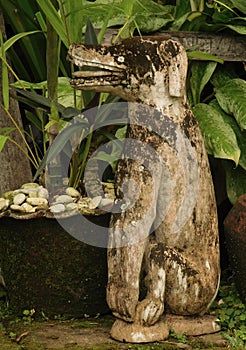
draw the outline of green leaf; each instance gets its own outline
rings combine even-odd
[[[242,168],[239,165],[236,169],[232,166],[234,165],[228,162],[225,162],[224,165],[226,172],[226,182],[227,194],[230,201],[233,205],[236,203],[238,197],[246,193],[246,171]]]
[[[212,100],[209,105],[216,109],[223,118],[225,123],[227,123],[233,130],[236,136],[238,145],[241,151],[240,155],[239,164],[245,171],[246,169],[246,131],[240,129],[235,119],[231,116],[227,114],[222,110],[217,101],[218,100]]]
[[[191,66],[191,70],[190,87],[192,94],[193,104],[195,105],[199,103],[201,94],[206,84],[207,84],[211,77],[217,65],[217,63],[213,62],[192,62]]]
[[[6,142],[9,138],[8,136],[4,135],[0,135],[0,153],[2,151]]]
[[[167,25],[171,20],[169,15],[163,16],[163,19],[162,17],[158,17],[151,14],[147,15],[145,14],[141,14],[136,16],[136,21],[138,25],[138,26],[141,30],[142,31],[146,33],[153,32],[157,31]]]
[[[229,159],[234,161],[237,166],[240,156],[240,149],[237,143],[236,135],[230,126],[226,123],[221,115],[216,109],[209,105],[200,103],[196,105],[192,108],[193,112],[196,117],[198,121],[203,135],[206,148],[208,153],[213,155],[216,158]]]
[[[128,0],[122,0],[121,3],[121,5],[123,9],[126,16],[129,17],[132,15],[134,3],[137,1],[135,0],[130,1]]]
[[[60,154],[63,148],[66,144],[67,142],[71,140],[71,137],[75,135],[80,129],[82,134],[83,130],[89,131],[88,122],[86,119],[80,119],[80,121],[76,123],[70,124],[61,131],[56,137],[50,148],[49,148],[44,157],[40,163],[39,167],[36,172],[34,177],[34,181],[35,181],[49,163],[59,154]]]
[[[53,5],[50,0],[37,0],[37,2],[40,8],[45,14],[48,20],[52,25],[56,31],[58,35],[66,47],[68,48],[69,44],[66,31],[64,22],[62,20],[58,12]]]
[[[34,106],[37,108],[41,108],[47,111],[48,110],[50,109],[51,105],[51,101],[47,98],[34,92],[26,91],[17,88],[13,88],[19,93],[17,94],[23,95],[26,99],[26,101],[27,105],[29,100],[32,107]],[[60,113],[62,113],[65,107],[58,103],[56,103],[57,108]]]
[[[246,35],[246,26],[238,25],[227,25],[225,26],[236,32],[239,34],[244,35]]]
[[[4,127],[0,128],[0,133],[6,136],[7,135],[11,133],[11,132],[16,130],[16,128],[14,127]]]
[[[47,88],[47,81],[40,82],[38,83],[28,82],[24,80],[20,80],[10,84],[12,87],[29,89],[46,90]]]
[[[88,17],[87,22],[85,34],[84,43],[87,44],[95,45],[98,44],[97,37],[93,26],[89,18]]]
[[[6,52],[4,48],[2,33],[0,33],[1,54],[2,62],[1,61],[2,66],[1,68],[2,72],[1,71],[2,79],[2,83],[1,81],[2,87],[2,94],[4,107],[5,107],[7,111],[9,108],[9,85],[8,72],[8,68],[6,64]]]
[[[245,14],[246,14],[246,4],[245,0],[231,0],[231,1],[235,8],[236,8]]]
[[[175,19],[170,28],[170,30],[180,30],[184,23],[185,23],[191,12],[191,10],[190,1],[178,0],[176,1],[176,5],[174,8],[174,13],[173,15],[174,19]]]
[[[237,78],[239,79],[233,79],[229,81],[223,86],[215,89],[217,99],[221,107],[225,112],[234,116],[241,129],[246,129],[246,83],[244,80]]]
[[[17,41],[22,38],[28,35],[34,34],[40,32],[39,30],[34,30],[36,31],[32,31],[20,33],[15,35],[6,41],[5,41],[3,45],[5,52]]]
[[[223,64],[224,62],[224,61],[217,57],[208,53],[199,51],[188,51],[187,54],[189,59],[193,59],[209,61],[217,62]]]
[[[210,81],[213,85],[215,88],[219,88],[226,84],[226,83],[232,79],[237,78],[237,74],[230,68],[229,70],[228,67],[219,65],[221,66],[219,66],[217,67],[210,80]]]

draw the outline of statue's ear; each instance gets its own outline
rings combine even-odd
[[[165,42],[164,47],[164,51],[165,59],[168,63],[169,90],[170,96],[175,97],[181,97],[185,95],[186,91],[186,79],[188,62],[187,61],[187,55],[183,46],[178,42],[170,39]]]

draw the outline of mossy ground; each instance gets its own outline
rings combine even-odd
[[[149,344],[124,344],[117,342],[110,338],[109,332],[111,326],[114,321],[113,317],[108,315],[103,317],[71,320],[33,320],[32,318],[12,319],[7,319],[2,322],[2,330],[0,333],[0,350],[46,350],[50,349],[57,350],[148,350],[196,349],[220,349],[223,347],[229,349],[228,344],[219,334],[215,335],[211,338],[205,340],[201,338],[180,336],[179,340],[172,338],[162,342]]]

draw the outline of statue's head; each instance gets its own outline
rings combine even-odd
[[[146,102],[146,99],[150,99],[149,103],[151,104],[151,99],[160,94],[168,94],[173,97],[183,97],[185,93],[185,83],[187,67],[187,57],[184,49],[178,42],[166,37],[156,37],[136,37],[125,40],[118,44],[108,46],[104,45],[90,45],[74,44],[70,46],[68,53],[68,57],[76,66],[81,67],[81,70],[75,72],[71,81],[71,85],[76,89],[108,92],[121,97],[129,101]]]

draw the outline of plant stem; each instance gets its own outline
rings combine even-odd
[[[18,124],[17,124],[15,120],[6,108],[1,103],[2,108],[3,108],[13,124],[20,135],[24,143],[27,148],[28,152],[31,154],[32,160],[31,159],[26,153],[23,148],[23,152],[32,163],[37,170],[38,166],[38,163],[24,135],[24,133],[20,128]],[[19,148],[22,149],[22,147],[18,145]],[[15,142],[14,139],[13,141]]]
[[[12,143],[18,148],[21,150],[21,151],[25,156],[33,165],[37,170],[38,166],[36,162],[27,154],[29,153],[25,151],[23,147],[19,145],[16,141],[11,138],[8,138],[8,140]]]

